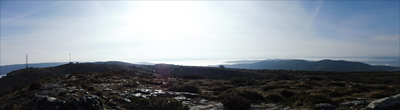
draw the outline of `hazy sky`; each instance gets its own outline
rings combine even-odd
[[[400,56],[399,36],[400,32],[399,24],[399,1],[360,1],[356,0],[346,1],[329,0],[325,1],[281,1],[266,1],[119,1],[1,1],[1,65],[25,63],[25,55],[28,54],[30,63],[49,62],[69,62],[69,53],[71,53],[73,62],[100,61],[112,61],[139,62],[143,61],[198,65],[208,65],[230,60],[247,60],[285,58],[357,58],[382,57],[396,57]]]

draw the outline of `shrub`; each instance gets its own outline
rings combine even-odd
[[[322,77],[312,76],[308,78],[311,80],[315,80],[320,81],[318,80],[323,80],[323,78]]]
[[[123,85],[125,87],[137,87],[138,85],[139,84],[132,82],[130,82]]]
[[[84,89],[88,89],[89,87],[89,85],[87,83],[83,83],[82,85],[81,83],[81,87]]]
[[[277,103],[277,102],[281,102],[283,99],[284,98],[279,95],[275,94],[269,94],[264,98],[267,99],[269,101]]]
[[[63,92],[59,92],[58,95],[59,96],[64,96],[69,92],[65,91],[61,91]]]
[[[345,83],[337,82],[331,82],[326,85],[328,86],[333,87],[337,86],[335,87],[344,87],[347,85]]]
[[[206,92],[202,92],[200,95],[201,98],[209,100],[218,100],[218,97],[215,96],[215,91],[214,93]],[[214,94],[214,95],[213,96],[213,94]]]
[[[245,98],[249,100],[255,101],[262,100],[263,98],[263,96],[256,91],[249,90],[237,89],[230,89],[226,91],[225,91],[222,93],[221,93],[219,97],[221,98],[229,96],[240,96]]]
[[[244,91],[239,91],[238,95],[250,100],[257,101],[258,100],[262,100],[263,98],[263,96],[257,92],[256,91],[246,90],[242,90]]]
[[[28,88],[30,91],[39,89],[43,86],[39,83],[37,82],[33,82],[35,83],[30,84],[29,88]]]
[[[344,96],[342,94],[336,91],[331,91],[333,92],[328,92],[328,97],[339,97]]]
[[[185,92],[197,93],[199,90],[199,88],[193,85],[185,85],[183,86],[172,86],[167,89],[170,91]]]
[[[376,91],[378,92],[374,92],[367,95],[368,98],[372,98],[377,99],[387,97],[388,95],[381,91]]]
[[[303,89],[312,89],[312,87],[310,85],[306,84],[297,84],[293,86],[296,87]]]
[[[213,87],[209,90],[216,91],[223,91],[227,90],[231,88],[233,88],[233,86],[216,86],[218,87]]]
[[[333,101],[329,98],[323,95],[302,95],[300,96],[294,96],[285,101],[284,104],[288,106],[301,107],[301,106],[307,108],[313,108],[315,104],[322,103],[333,103]]]
[[[261,88],[265,91],[272,90],[280,88],[290,88],[290,86],[286,85],[266,85]]]
[[[249,78],[240,78],[236,77],[230,80],[231,84],[236,85],[234,86],[239,86],[254,85],[255,83],[255,82]]]
[[[204,78],[200,75],[184,75],[183,78],[188,79],[202,79]]]
[[[222,104],[226,107],[233,110],[241,110],[248,109],[250,106],[250,102],[246,99],[240,96],[228,96],[224,98],[221,101]]]
[[[280,91],[279,94],[284,97],[286,98],[290,98],[291,96],[295,95],[295,93],[289,90],[283,89],[285,90]]]
[[[103,96],[103,92],[101,91],[96,91],[95,94],[96,95],[100,97]]]
[[[92,86],[88,88],[88,91],[96,91],[97,89],[98,88]]]

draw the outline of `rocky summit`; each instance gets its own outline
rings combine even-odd
[[[400,87],[398,79],[400,72],[338,72],[271,70],[257,70],[235,69],[216,67],[200,67],[182,66],[162,64],[152,65],[113,64],[101,63],[98,64],[69,64],[46,68],[29,68],[11,72],[0,81],[12,81],[17,84],[2,87],[0,98],[0,110],[7,110],[21,109],[34,110],[155,110],[237,110],[247,109],[252,110],[296,110],[300,109],[311,110],[315,109],[334,110],[360,109],[369,110],[384,110],[388,109],[399,110]],[[28,76],[35,76],[30,79]]]

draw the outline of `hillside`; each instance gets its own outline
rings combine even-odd
[[[16,64],[14,65],[10,65],[0,66],[0,75],[7,75],[5,74],[9,73],[14,70],[17,70],[26,68],[26,64]],[[38,68],[50,67],[57,66],[64,64],[67,64],[65,63],[33,63],[35,64],[30,64],[28,65],[29,67]]]
[[[342,71],[346,72],[355,71],[400,71],[399,67],[383,66],[374,66],[359,62],[354,62],[339,60],[326,60],[316,61],[294,60],[264,60],[266,61],[261,61],[249,64],[242,64],[224,65],[225,67],[230,68],[254,69],[259,69],[280,70],[280,69],[287,70],[295,70],[314,71]]]
[[[27,69],[22,69],[10,72],[9,74],[0,78],[0,92],[7,91],[9,91],[13,89],[21,88],[34,81],[48,77],[55,76],[64,75],[74,73],[94,72],[111,71],[117,71],[124,70],[131,71],[134,66],[133,64],[131,65],[126,65],[126,63],[122,63],[122,62],[115,64],[115,62],[98,62],[96,63],[79,63],[81,64],[75,63],[71,63],[57,66],[53,67],[41,68],[35,68],[31,67]]]
[[[23,69],[11,72],[5,77],[0,79],[0,109],[4,110],[23,109],[36,109],[40,110],[55,109],[69,110],[76,109],[89,110],[93,109],[144,110],[153,110],[164,109],[168,110],[209,109],[221,110],[232,109],[287,109],[291,110],[306,109],[375,109],[389,109],[375,106],[383,98],[400,94],[400,72],[348,72],[314,71],[270,70],[253,70],[210,67],[180,66],[167,64],[145,65],[137,65],[121,62],[99,62],[95,63],[85,63],[67,64],[54,67]],[[398,109],[396,105],[387,107]]]

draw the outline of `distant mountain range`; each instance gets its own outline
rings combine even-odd
[[[253,69],[264,69],[277,70],[281,69],[286,70],[297,70],[316,71],[341,71],[345,72],[352,71],[399,71],[400,69],[399,67],[385,66],[373,66],[365,63],[357,62],[353,62],[341,60],[326,60],[316,61],[296,60],[263,60],[265,61],[260,61],[253,63],[248,64],[248,63],[237,64],[229,65],[223,65],[224,67],[229,68]]]
[[[239,64],[223,65],[227,68],[253,69],[262,69],[277,70],[281,69],[286,70],[294,70],[317,71],[400,71],[400,67],[386,66],[373,66],[365,63],[340,60],[324,60],[318,61],[298,60],[276,59],[274,60],[253,60],[249,61],[245,60],[239,61],[227,61],[230,63],[237,63]],[[24,64],[15,64],[17,65],[12,65],[0,66],[0,76],[3,76],[12,71],[22,69],[27,66]],[[68,64],[65,62],[59,62],[55,63],[41,63],[29,64],[29,67],[38,68],[51,67],[58,66],[64,64]],[[135,65],[133,64],[124,62],[112,61],[107,62],[93,62],[96,64],[114,64],[131,65]],[[145,62],[138,62],[134,64],[150,65],[154,65],[153,63]]]

